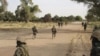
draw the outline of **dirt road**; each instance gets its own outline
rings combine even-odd
[[[82,56],[84,54],[87,56],[89,56],[90,49],[91,47],[90,41],[91,31],[93,31],[88,28],[86,32],[84,32],[80,22],[74,22],[72,23],[67,25],[62,27],[63,28],[58,28],[57,26],[57,33],[58,31],[56,38],[54,39],[52,39],[50,28],[43,29],[39,29],[39,32],[37,38],[33,40],[32,37],[33,37],[31,33],[32,33],[31,30],[32,29],[29,29],[9,31],[8,32],[3,30],[0,30],[0,56],[13,56],[14,52],[16,48],[15,49],[16,43],[16,36],[17,36],[19,35],[17,34],[22,35],[28,40],[26,40],[29,50],[30,56]]]

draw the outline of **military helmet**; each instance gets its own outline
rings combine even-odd
[[[21,36],[20,37],[18,36],[16,40],[21,42],[22,44],[23,42],[26,43],[25,40],[25,38]]]

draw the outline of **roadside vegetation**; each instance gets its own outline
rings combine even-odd
[[[20,0],[20,5],[18,5],[15,11],[15,12],[8,11],[7,8],[9,6],[9,2],[8,4],[7,0],[0,0],[1,5],[0,6],[0,28],[11,28],[9,27],[14,28],[14,27],[17,28],[30,28],[35,25],[38,27],[42,26],[41,27],[43,27],[47,26],[47,25],[51,25],[56,23],[60,21],[61,22],[63,22],[67,24],[68,22],[75,21],[82,21],[82,17],[78,15],[76,16],[71,15],[69,16],[63,16],[55,15],[53,18],[50,13],[45,14],[43,17],[37,17],[36,15],[37,13],[41,13],[42,12],[38,5],[35,4],[31,1],[33,0]],[[45,25],[45,26],[43,26],[41,24]],[[39,25],[41,26],[37,26]]]
[[[89,26],[92,28],[95,26],[100,27],[100,21],[93,21],[95,22],[91,21],[93,22],[89,22]]]
[[[50,22],[48,23],[37,22],[31,23],[33,22],[24,23],[26,22],[7,22],[3,23],[5,22],[0,22],[0,28],[32,28],[33,26],[37,26],[37,28],[47,28],[49,25],[49,27],[54,25],[58,25],[55,23]]]

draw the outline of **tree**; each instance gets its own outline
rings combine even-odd
[[[52,14],[47,13],[49,14],[47,14],[42,18],[44,22],[50,22],[52,20],[51,15]]]
[[[93,16],[100,17],[100,10],[99,12],[100,8],[100,0],[73,0],[71,1],[76,1],[80,3],[81,2],[88,5],[90,9],[89,9],[88,13],[90,14],[90,12]]]
[[[81,21],[82,19],[82,17],[80,16],[76,16],[75,19],[77,21]]]
[[[0,0],[1,5],[0,8],[2,9],[2,13],[3,12],[7,11],[7,6],[8,4],[6,0]]]
[[[57,22],[59,20],[59,16],[57,15],[55,15],[52,19],[52,21]]]
[[[73,0],[71,1],[76,1],[80,3],[81,2],[88,5],[92,7],[98,7],[100,4],[100,0]]]
[[[12,21],[16,21],[15,16],[12,12],[8,11],[6,11],[5,14],[5,19],[7,19],[7,21],[10,21],[8,22]]]
[[[0,21],[4,21],[3,20],[5,17],[5,15],[0,13]]]
[[[21,1],[21,5],[18,6],[16,12],[15,10],[16,18],[23,21],[23,19],[26,23],[27,22],[33,18],[34,17],[36,16],[34,15],[38,12],[40,12],[40,10],[38,6],[39,5],[33,5],[33,4],[32,0],[19,0]]]
[[[75,19],[76,18],[72,15],[71,15],[67,17],[69,21],[74,21]]]
[[[86,21],[95,21],[100,20],[100,17],[94,16],[96,15],[90,14],[89,13],[84,17],[88,20]]]

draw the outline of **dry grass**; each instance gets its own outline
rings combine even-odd
[[[0,28],[33,28],[31,27],[36,26],[38,28],[42,28],[55,25],[57,24],[55,23],[50,22],[52,23],[40,23],[42,22],[34,23],[30,22],[26,23],[22,22],[9,22],[11,23],[7,22],[0,22]]]

